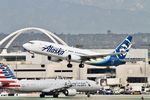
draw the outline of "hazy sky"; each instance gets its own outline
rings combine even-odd
[[[9,33],[19,29],[32,26],[37,27],[43,28],[53,32],[60,33],[74,33],[72,34],[81,33],[106,33],[108,29],[109,30],[116,33],[142,32],[149,32],[150,34],[150,0],[0,0],[0,32],[7,33]]]

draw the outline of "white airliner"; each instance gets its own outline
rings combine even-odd
[[[27,43],[23,44],[23,47],[28,51],[34,53],[43,54],[41,55],[46,55],[50,58],[52,59],[53,57],[55,60],[56,61],[60,61],[64,59],[68,61],[67,67],[72,67],[71,61],[76,62],[80,62],[79,67],[82,68],[84,67],[84,63],[91,65],[98,66],[116,66],[127,63],[124,60],[131,46],[132,36],[129,35],[122,41],[112,53],[108,54],[101,54],[91,51],[83,49],[76,48],[72,47],[66,46],[59,44],[49,42],[34,40],[36,41],[30,41]]]
[[[47,95],[51,95],[56,98],[57,98],[60,93],[62,93],[66,96],[74,96],[78,93],[76,92],[85,92],[89,98],[90,94],[91,93],[96,92],[100,88],[96,83],[96,82],[89,80],[71,80],[55,79],[31,80],[17,80],[16,78],[9,67],[7,65],[1,64],[0,65],[0,87],[2,88],[14,90],[17,92],[26,92],[24,93],[31,92],[41,92],[40,97],[45,97]]]

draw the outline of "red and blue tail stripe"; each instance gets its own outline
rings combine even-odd
[[[0,65],[0,83],[1,83],[3,88],[16,88],[21,86],[19,85],[15,76],[11,70],[7,65],[1,64]]]
[[[0,78],[12,79],[16,79],[16,77],[15,76],[7,65],[0,64]]]

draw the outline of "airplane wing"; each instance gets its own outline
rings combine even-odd
[[[73,86],[71,85],[58,85],[60,86],[56,85],[54,86],[52,86],[46,89],[42,90],[42,92],[57,92],[55,91],[59,92],[63,92],[62,91],[71,87]]]
[[[90,55],[80,56],[83,61],[90,60],[90,59],[103,58],[107,56],[116,55],[122,54],[124,52],[119,52],[121,53],[115,53],[103,54],[94,55]]]

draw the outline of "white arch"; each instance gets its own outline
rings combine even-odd
[[[58,41],[62,44],[65,45],[67,45],[64,41],[57,36],[51,32],[50,32],[47,30],[39,28],[33,27],[28,27],[30,28],[26,28],[18,30],[10,34],[6,37],[0,41],[0,46],[6,41],[12,37],[13,37],[8,43],[5,47],[6,48],[8,48],[16,38],[22,34],[26,31],[32,30],[36,30],[41,32],[49,37],[53,42],[58,44],[57,40]],[[7,53],[7,49],[3,49],[2,52],[3,53]]]

